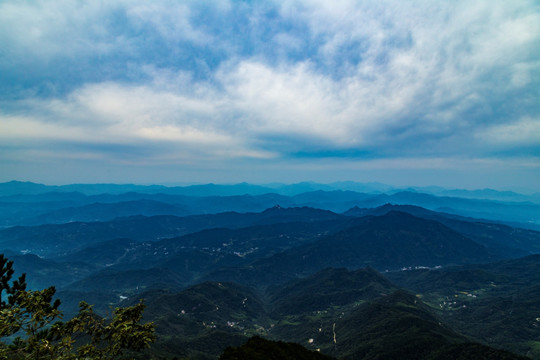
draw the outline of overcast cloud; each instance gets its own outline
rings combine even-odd
[[[375,180],[390,183],[422,184],[427,181],[459,187],[526,187],[539,190],[540,176],[540,4],[536,1],[336,1],[216,2],[204,1],[54,1],[0,1],[0,169],[4,181],[13,179],[56,182],[122,182],[223,181]]]

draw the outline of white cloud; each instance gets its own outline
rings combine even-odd
[[[178,46],[181,41],[199,45],[210,45],[214,40],[211,34],[206,32],[197,24],[192,24],[190,7],[197,3],[169,1],[168,0],[149,2],[142,0],[124,0],[111,2],[99,0],[87,2],[65,0],[32,2],[6,1],[0,3],[0,49],[4,54],[3,65],[14,66],[13,61],[28,63],[44,63],[50,65],[51,61],[67,58],[83,61],[104,56],[119,56],[128,61],[138,62],[141,58],[151,57],[157,46],[164,46],[168,52],[181,51]],[[227,11],[227,2],[222,1],[215,11]]]
[[[86,144],[93,143],[96,151],[108,152],[111,144],[145,148],[156,148],[163,152],[162,158],[168,158],[167,151],[179,151],[183,153],[182,157],[207,158],[219,156],[232,157],[271,158],[275,153],[250,148],[242,136],[236,136],[228,129],[223,128],[220,119],[219,99],[210,98],[211,91],[205,92],[205,97],[197,98],[198,91],[187,96],[150,86],[131,86],[114,83],[89,84],[62,99],[42,100],[24,100],[27,116],[7,115],[0,116],[0,140],[14,144],[21,144],[33,140],[39,140],[43,142],[61,144],[65,142]],[[155,157],[153,150],[149,155]]]
[[[538,146],[540,143],[540,118],[524,117],[515,122],[497,125],[481,130],[476,134],[477,138],[481,139],[493,146],[503,148],[507,148],[508,146],[517,147],[521,147]]]
[[[64,57],[84,62],[88,57],[106,55],[121,58],[110,79],[75,84],[68,94],[18,100],[0,115],[0,139],[14,144],[75,142],[96,144],[95,151],[107,152],[107,143],[145,149],[140,156],[155,159],[275,158],[292,154],[347,150],[367,151],[376,156],[422,156],[428,151],[436,159],[425,164],[435,167],[451,153],[458,157],[472,150],[477,158],[492,150],[494,143],[509,151],[524,144],[532,146],[539,142],[537,95],[540,75],[540,13],[533,0],[511,1],[402,2],[388,1],[377,2],[337,1],[289,1],[272,3],[280,15],[269,23],[263,6],[223,2],[223,8],[210,8],[211,15],[223,14],[223,24],[197,22],[197,2],[154,1],[86,2],[2,2],[0,12],[0,66],[16,66],[18,59],[30,58],[45,62]],[[229,22],[240,8],[254,34],[268,33],[269,44]],[[213,63],[203,75],[187,63]],[[127,72],[137,73],[136,80],[118,81]],[[508,110],[497,110],[504,101]],[[79,152],[88,155],[87,147]]]
[[[4,144],[10,143],[14,145],[31,140],[39,140],[43,141],[54,140],[79,141],[88,139],[88,135],[82,128],[61,126],[56,123],[50,123],[34,117],[15,116],[5,115],[0,115],[0,138]]]
[[[57,56],[77,57],[92,54],[99,54],[108,53],[129,47],[129,40],[121,34],[110,34],[107,22],[114,21],[111,17],[119,7],[118,5],[104,6],[103,2],[98,1],[88,2],[60,1],[26,2],[7,1],[0,3],[0,39],[2,44],[0,48],[4,50],[4,62],[9,61],[21,60],[28,61],[36,59],[47,62]]]

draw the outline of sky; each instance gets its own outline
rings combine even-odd
[[[314,181],[325,183],[336,181],[380,182],[400,186],[436,185],[455,188],[486,188],[540,191],[540,2],[534,0],[405,1],[401,0],[354,1],[202,1],[134,0],[102,1],[48,0],[38,1],[0,0],[0,181],[20,180],[52,184],[81,183],[256,183]]]

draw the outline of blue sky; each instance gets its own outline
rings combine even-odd
[[[395,185],[437,185],[468,188],[495,188],[540,191],[540,3],[535,0],[495,1],[168,1],[0,1],[0,182],[15,179],[58,184],[78,182],[167,183],[294,182],[308,180],[327,182],[344,180],[377,181]]]

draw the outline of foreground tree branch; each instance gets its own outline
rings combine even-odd
[[[53,286],[43,290],[26,290],[25,273],[12,283],[13,263],[0,254],[0,335],[3,339],[0,343],[0,359],[114,359],[130,351],[140,351],[149,347],[155,340],[154,327],[153,323],[141,324],[143,312],[145,307],[142,301],[132,307],[116,308],[109,322],[94,313],[91,305],[81,301],[77,316],[65,322],[61,321],[62,313],[58,308],[61,300],[53,299],[56,291]]]

